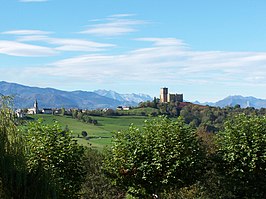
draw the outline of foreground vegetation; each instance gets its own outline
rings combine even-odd
[[[142,125],[143,117],[135,117],[137,125],[129,125],[128,121],[113,117],[99,117],[93,116],[93,120],[97,120],[97,124],[89,123],[64,116],[44,116],[44,121],[34,121],[24,124],[23,128],[19,127],[8,100],[5,96],[1,101],[2,106],[0,113],[0,198],[16,198],[20,199],[33,198],[118,198],[151,198],[180,199],[191,198],[211,199],[216,198],[227,199],[240,198],[253,199],[266,198],[266,118],[252,109],[252,114],[243,114],[244,109],[236,107],[229,110],[221,125],[216,120],[216,113],[212,115],[209,108],[200,107],[200,112],[194,106],[194,110],[198,113],[198,120],[202,122],[196,126],[187,121],[184,109],[179,112],[184,117],[170,118],[163,116],[150,118]],[[95,150],[91,147],[82,146],[77,143],[78,136],[114,136],[109,148],[102,150]],[[220,125],[215,131],[208,129],[200,116],[206,109],[212,118],[209,125]],[[68,126],[64,125],[60,128],[60,122],[67,122]],[[73,135],[68,131],[73,128]],[[106,129],[112,129],[113,133]],[[194,111],[190,111],[191,115]]]

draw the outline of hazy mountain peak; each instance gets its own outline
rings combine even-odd
[[[152,99],[149,95],[143,94],[137,94],[133,93],[129,94],[120,94],[114,91],[110,90],[97,90],[93,92],[103,96],[118,100],[123,101],[130,103],[137,103],[135,104],[145,101],[152,100]]]
[[[249,107],[260,108],[266,107],[266,100],[264,99],[259,99],[252,96],[249,96],[245,97],[241,95],[231,95],[227,97],[214,103],[203,103],[204,105],[217,106],[222,107],[239,105],[243,108]]]

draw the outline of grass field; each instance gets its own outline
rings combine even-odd
[[[136,126],[142,127],[144,120],[148,119],[148,117],[140,116],[130,116],[108,117],[91,117],[99,122],[97,125],[89,124],[81,122],[68,116],[51,115],[40,114],[36,115],[29,116],[35,120],[42,118],[45,124],[52,124],[57,121],[62,127],[62,129],[69,128],[73,133],[73,134],[80,144],[87,146],[91,145],[91,147],[101,150],[106,146],[110,146],[112,138],[114,132],[127,129],[132,123]],[[86,131],[90,139],[88,140],[84,139],[81,134],[82,131]]]

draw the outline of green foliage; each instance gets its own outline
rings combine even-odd
[[[87,172],[86,176],[86,180],[82,186],[82,199],[115,199],[124,198],[125,193],[121,191],[118,187],[112,185],[111,181],[105,176],[103,171],[102,168],[102,162],[104,158],[103,154],[97,150],[87,148],[84,159],[84,166]]]
[[[120,115],[121,115],[142,116],[157,116],[159,112],[158,109],[151,107],[144,107],[140,106],[140,107],[129,109],[131,110],[120,110],[116,112]]]
[[[86,131],[82,131],[81,133],[83,137],[87,137],[87,135],[88,135]]]
[[[62,108],[61,111],[61,115],[64,116],[65,114],[65,108]]]
[[[11,108],[12,108],[12,98],[7,96],[1,96],[1,102],[0,100],[1,105],[0,112],[0,194],[1,198],[19,198],[25,195],[25,190],[26,182],[25,184],[26,176],[27,172],[26,171],[25,161],[23,153],[24,149],[24,145],[22,137],[18,132],[16,127],[14,113]]]
[[[39,121],[34,123],[29,123],[25,131],[25,135],[27,143],[27,151],[26,155],[27,161],[27,166],[30,172],[30,177],[38,179],[47,180],[44,189],[47,188],[53,192],[53,197],[57,196],[57,198],[77,198],[77,192],[80,190],[83,179],[84,172],[82,162],[84,151],[83,147],[79,146],[76,141],[72,139],[69,132],[63,131],[57,123],[51,126],[42,124],[43,122]],[[32,189],[41,189],[38,193],[42,192],[42,187],[40,187],[38,183],[31,184]]]
[[[252,116],[248,116],[241,114],[226,122],[225,124],[224,131],[219,134],[219,149],[218,154],[221,158],[222,170],[226,176],[226,189],[232,192],[235,197],[240,198],[266,198],[266,117]]]
[[[146,121],[142,130],[132,125],[128,130],[116,133],[115,135],[114,142],[109,155],[105,162],[105,169],[109,176],[115,180],[116,184],[124,188],[133,195],[138,196],[147,196],[155,193],[159,193],[174,187],[179,188],[193,184],[201,172],[202,164],[204,160],[204,153],[194,131],[184,123],[180,117],[175,122],[164,117],[160,117],[150,121]]]

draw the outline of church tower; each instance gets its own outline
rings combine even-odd
[[[36,98],[34,105],[34,114],[38,114],[39,112],[37,99]]]

